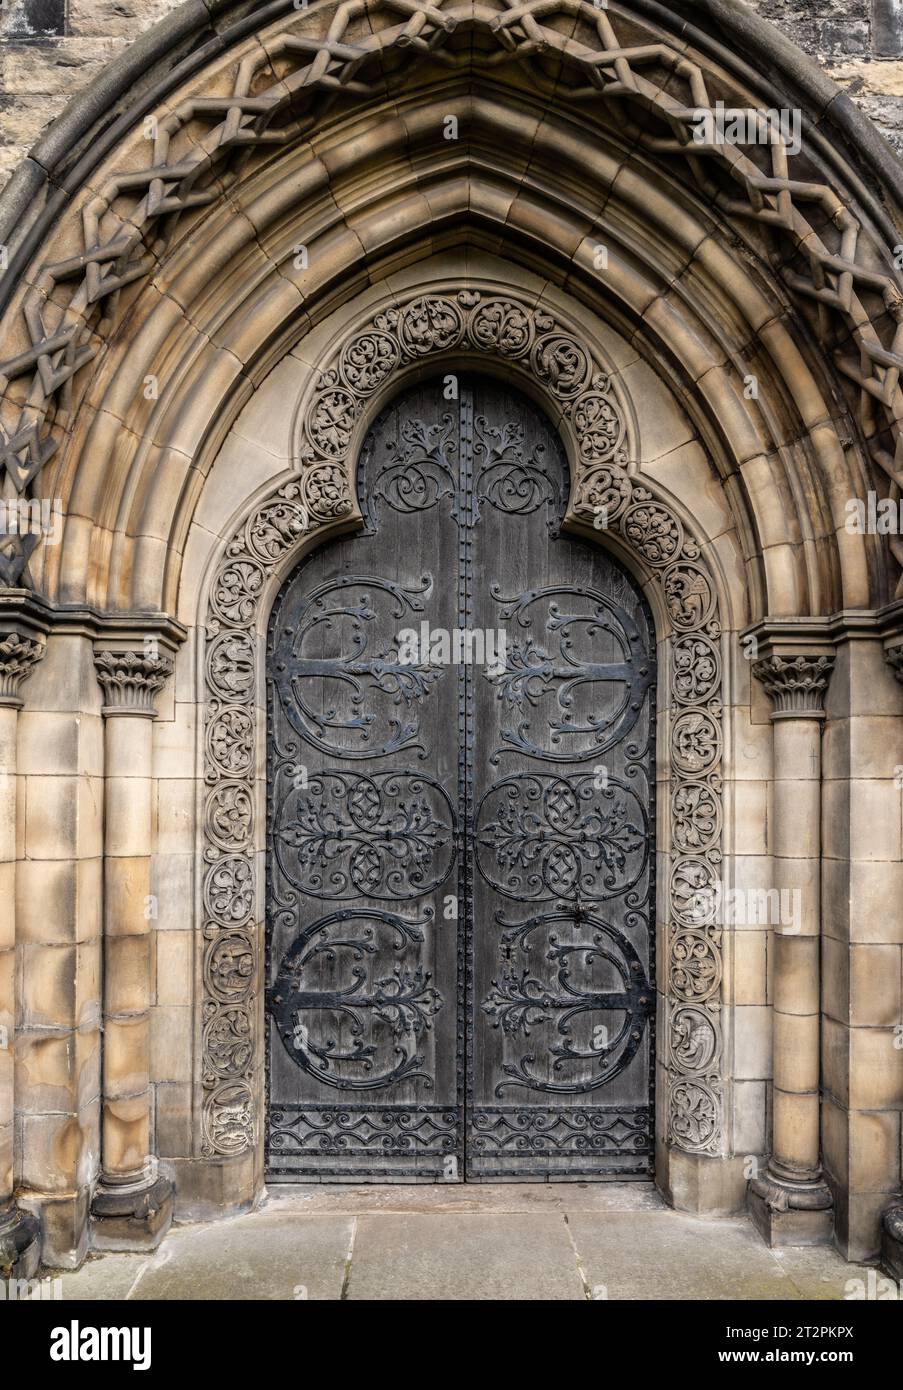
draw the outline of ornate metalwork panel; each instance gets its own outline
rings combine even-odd
[[[604,549],[558,533],[566,495],[566,466],[559,441],[542,415],[518,393],[483,379],[461,380],[454,400],[439,380],[402,396],[373,426],[362,454],[359,482],[365,529],[314,554],[288,581],[275,607],[269,640],[268,943],[269,1086],[268,1165],[272,1174],[329,1180],[482,1180],[642,1175],[651,1172],[653,1023],[654,631],[645,600]]]

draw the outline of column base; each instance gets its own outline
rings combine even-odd
[[[34,1278],[41,1263],[41,1238],[40,1223],[33,1214],[20,1210],[14,1202],[9,1209],[0,1215],[0,1276],[5,1280]]]
[[[663,1145],[656,1155],[656,1183],[674,1210],[705,1216],[730,1215],[745,1210],[747,1185],[743,1159],[687,1153],[676,1148],[667,1148]]]
[[[173,1186],[166,1178],[158,1178],[139,1188],[100,1187],[95,1194],[91,1207],[92,1227],[92,1247],[97,1250],[116,1251],[138,1251],[155,1249],[165,1237],[172,1223],[173,1207]]]
[[[903,1284],[903,1205],[896,1205],[885,1212],[882,1222],[882,1262],[887,1271]]]
[[[770,1247],[819,1245],[831,1243],[834,1229],[833,1198],[827,1185],[820,1179],[809,1181],[788,1181],[770,1173],[750,1181],[747,1198],[748,1211],[756,1228]]]

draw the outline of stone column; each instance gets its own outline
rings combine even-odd
[[[0,1278],[32,1278],[40,1262],[40,1232],[38,1220],[31,1214],[18,1209],[14,1195],[14,1136],[15,1102],[14,1077],[16,1010],[16,961],[15,884],[17,852],[17,723],[22,701],[18,692],[21,684],[44,654],[43,644],[15,632],[0,632]]]
[[[101,1179],[92,1204],[93,1242],[97,1249],[154,1248],[165,1235],[172,1218],[172,1185],[158,1175],[152,1140],[152,1095],[150,1081],[150,1016],[155,980],[155,946],[150,891],[153,821],[152,722],[156,715],[154,698],[173,670],[171,657],[160,655],[153,639],[137,650],[105,641],[95,642],[95,664],[105,699],[103,1038],[101,1145]]]
[[[820,1168],[820,938],[821,916],[821,730],[824,717],[824,699],[835,660],[830,654],[772,655],[756,664],[753,671],[772,699],[773,757],[772,863],[781,909],[769,935],[772,964],[773,1049],[773,1138],[767,1172],[751,1181],[749,1195],[750,1214],[770,1246],[809,1244],[830,1240],[833,1227],[832,1198]]]
[[[882,1222],[882,1258],[885,1268],[903,1284],[903,1197],[890,1205],[883,1215]],[[903,683],[903,647],[896,638],[894,644],[886,649],[885,658],[897,680]],[[903,1171],[903,1143],[901,1143],[901,1171]]]

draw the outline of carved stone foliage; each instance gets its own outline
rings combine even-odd
[[[268,572],[297,545],[308,524],[299,484],[290,483],[259,505],[227,547],[212,583],[206,626],[205,698],[205,774],[203,898],[203,970],[202,1151],[207,1155],[241,1154],[253,1143],[255,1130],[255,1073],[259,1070],[255,1014],[259,972],[258,923],[260,919],[255,861],[255,778],[257,774],[255,623]]]
[[[667,995],[667,1016],[663,1048],[668,1074],[668,1142],[687,1151],[714,1154],[724,1151],[721,1005],[722,927],[700,911],[700,903],[715,902],[722,858],[722,667],[719,646],[721,634],[715,585],[697,543],[667,503],[608,464],[590,468],[576,479],[574,514],[618,532],[649,569],[662,594],[670,621],[670,761]]]
[[[154,698],[173,672],[173,662],[170,657],[162,655],[151,656],[135,651],[100,650],[95,652],[94,661],[98,679],[104,693],[105,707],[118,713],[131,713],[151,716],[155,715]]]
[[[670,874],[668,890],[667,1024],[662,1049],[668,1070],[668,1142],[696,1153],[724,1151],[721,1011],[721,927],[700,915],[699,901],[714,900],[721,864],[722,796],[721,634],[715,585],[698,544],[667,501],[629,477],[626,421],[604,365],[589,346],[546,311],[521,301],[515,293],[420,293],[360,323],[337,345],[300,417],[299,476],[258,505],[227,547],[213,580],[207,621],[205,767],[203,1150],[209,1155],[238,1153],[255,1142],[260,1063],[256,1048],[262,908],[256,877],[255,779],[265,757],[256,740],[256,635],[268,574],[294,552],[303,534],[351,512],[351,454],[357,423],[376,390],[390,391],[392,375],[414,361],[461,350],[521,362],[573,429],[578,458],[571,494],[571,518],[617,532],[660,587],[670,622]],[[506,896],[551,905],[570,886],[590,903],[614,883],[629,887],[644,865],[648,830],[632,788],[611,783],[604,813],[588,815],[585,785],[564,768],[552,773],[509,777],[478,809],[478,870]],[[416,788],[405,788],[406,820],[399,822],[400,788],[364,775],[342,800],[339,824],[334,774],[285,792],[294,799],[289,818],[311,853],[301,892],[348,901],[401,873],[417,888],[418,847],[446,843],[454,832],[453,820],[425,770]],[[441,439],[408,441],[416,456],[381,475],[375,493],[400,510],[416,510],[450,491]],[[506,506],[532,510],[545,495],[549,481],[540,466],[515,458],[503,438],[485,439],[477,500],[505,496]],[[428,981],[402,978],[361,985],[363,1007],[384,1008],[393,990],[413,1003],[403,1065],[416,1066],[416,1039],[439,1004]],[[490,1002],[501,1028],[522,1027],[537,987],[533,980],[510,975]],[[366,678],[393,682],[391,653],[354,653]],[[386,825],[411,843],[403,866],[388,858],[383,842]],[[555,683],[558,671],[550,657],[547,670],[527,661],[522,679]],[[300,1055],[317,1068],[317,1039],[301,1038]],[[579,1130],[554,1142],[597,1142]],[[637,1018],[652,1006],[645,994],[633,1002]],[[529,845],[522,834],[524,823],[538,828]],[[568,673],[590,681],[595,672],[572,669]],[[302,667],[284,678],[304,679]],[[573,852],[575,825],[581,849]]]
[[[548,312],[511,295],[485,295],[473,290],[455,294],[424,294],[379,313],[336,352],[304,412],[298,454],[304,465],[304,496],[313,517],[324,521],[351,510],[350,492],[344,478],[355,427],[373,393],[399,368],[435,354],[462,351],[484,353],[520,364],[545,388],[559,409],[572,419],[580,440],[581,459],[588,465],[609,461],[626,465],[626,428],[607,373],[586,344],[581,343]],[[512,486],[506,440],[480,440],[484,459],[479,486],[487,496],[495,488]],[[520,465],[524,510],[542,499],[540,469],[530,472]],[[423,490],[443,486],[441,452],[433,449],[434,465],[418,482]],[[323,480],[329,470],[329,496],[324,501]],[[405,477],[402,483],[410,489],[415,480]],[[404,492],[392,499],[403,504]],[[393,479],[386,479],[383,487],[391,488]]]
[[[903,646],[898,646],[885,649],[885,660],[892,670],[897,679],[903,682]]]
[[[21,685],[45,654],[44,644],[15,633],[0,634],[0,705],[9,705],[18,706],[20,702],[19,690]]]
[[[821,717],[824,713],[824,701],[835,659],[827,655],[799,655],[795,656],[773,656],[756,664],[752,669],[772,699],[775,717]]]

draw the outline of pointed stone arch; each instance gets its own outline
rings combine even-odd
[[[902,184],[826,78],[765,60],[761,25],[731,0],[623,1],[600,10],[586,0],[357,0],[260,6],[205,0],[203,19],[216,15],[217,37],[184,16],[124,64],[45,139],[0,201],[0,238],[11,250],[0,382],[0,470],[7,495],[63,500],[61,544],[38,546],[35,536],[0,536],[0,596],[13,621],[22,608],[50,651],[24,689],[40,718],[67,639],[92,669],[91,642],[156,682],[185,633],[169,616],[197,596],[186,552],[220,444],[273,366],[305,341],[316,360],[299,406],[293,465],[275,486],[253,487],[215,532],[217,556],[196,628],[205,647],[189,679],[185,647],[176,659],[177,681],[206,692],[206,723],[193,789],[206,820],[191,930],[203,938],[192,1003],[194,1121],[166,1153],[174,1170],[191,1151],[211,1180],[184,1185],[195,1212],[253,1201],[261,1180],[253,1129],[260,1098],[259,931],[253,848],[260,790],[259,655],[253,640],[282,574],[309,546],[355,524],[353,463],[363,430],[387,392],[429,364],[488,363],[540,398],[564,439],[572,471],[570,524],[591,536],[604,507],[607,542],[642,578],[671,654],[663,729],[669,753],[668,1006],[663,1019],[670,1116],[659,1130],[676,1152],[715,1157],[732,1151],[725,1108],[732,1064],[718,993],[732,966],[717,925],[698,920],[696,901],[721,853],[732,796],[721,797],[721,767],[734,779],[720,702],[738,669],[737,644],[721,638],[751,623],[791,682],[845,644],[869,652],[855,678],[882,715],[900,715],[882,684],[881,645],[901,630],[901,540],[847,535],[842,504],[876,486],[899,496],[903,295],[895,262]],[[636,472],[637,436],[651,429],[586,327],[611,325],[666,384],[695,426],[727,517],[718,536],[689,496]],[[694,126],[720,102],[755,110],[789,101],[803,109],[804,144],[700,142]],[[407,290],[404,271],[458,245],[512,264],[511,280],[469,274]],[[449,110],[469,121],[472,135],[456,153],[436,135]],[[86,726],[101,713],[95,686],[69,704]],[[349,303],[354,323],[324,346],[323,332]],[[713,13],[737,36],[733,56],[712,35]],[[162,631],[165,660],[140,653]],[[306,271],[294,263],[308,242],[317,249]],[[44,598],[9,590],[28,580]],[[140,857],[151,860],[149,816]],[[717,1175],[703,1205],[719,1204]],[[432,322],[431,299],[451,327]]]
[[[328,127],[394,98],[400,81],[440,92],[469,69],[554,109],[565,74],[568,106],[586,105],[585,129],[557,141],[562,157],[605,178],[594,144],[595,133],[612,129],[612,110],[637,158],[667,173],[737,228],[747,266],[777,254],[795,322],[826,345],[834,379],[848,394],[865,452],[896,497],[901,473],[898,432],[901,305],[892,218],[849,163],[831,153],[816,118],[833,102],[809,73],[797,96],[806,119],[804,150],[795,152],[783,138],[734,144],[700,137],[700,115],[714,116],[718,101],[761,112],[777,99],[766,80],[733,69],[704,26],[669,29],[669,16],[648,0],[598,8],[584,0],[419,4],[390,0],[318,4],[303,12],[280,0],[258,18],[224,4],[224,37],[206,58],[178,47],[192,22],[177,25],[176,65],[162,43],[159,70],[135,104],[97,125],[96,109],[72,115],[81,143],[64,153],[66,123],[41,153],[59,161],[66,194],[54,200],[38,159],[25,168],[5,199],[12,255],[6,328],[12,352],[0,366],[5,387],[0,405],[0,460],[16,493],[50,483],[71,502],[73,529],[64,564],[137,576],[133,604],[153,606],[135,571],[158,560],[110,556],[103,536],[88,536],[84,508],[100,508],[91,472],[113,447],[120,459],[119,518],[147,490],[141,474],[155,465],[145,448],[135,470],[124,468],[129,446],[101,432],[88,433],[83,405],[143,287],[159,282],[166,300],[191,313],[200,287],[182,289],[162,271],[217,208],[243,204],[239,192],[254,172],[272,166]],[[860,556],[843,538],[833,494],[810,516],[811,488],[787,478],[803,538],[823,533],[840,552],[824,565],[813,553],[794,580],[822,607],[821,592],[849,589],[835,608],[859,601],[864,582],[882,603],[899,585],[900,543],[896,536]],[[845,474],[839,455],[851,429],[813,397],[805,427],[823,483],[835,473],[849,496],[861,490],[863,478]],[[123,388],[100,407],[140,439],[149,414],[128,401],[142,378]],[[785,332],[781,312],[757,309],[735,273],[733,291],[755,316],[761,343],[774,349]],[[33,551],[29,538],[11,537],[3,544],[3,578],[17,584]],[[329,160],[315,159],[301,177],[299,193],[315,201],[330,192]],[[699,264],[717,280],[729,273],[713,240]],[[60,573],[51,555],[50,587],[68,598],[79,582]],[[593,240],[587,236],[572,257],[581,274],[592,268]],[[674,208],[670,220],[679,261],[689,224]],[[742,30],[762,44],[763,27],[744,14]],[[422,108],[401,143],[437,112]],[[721,23],[740,23],[723,4],[717,8]],[[844,109],[844,138],[859,128]],[[126,331],[133,349],[142,337],[133,324]],[[109,527],[116,516],[112,494],[105,505]],[[799,379],[798,404],[812,391]],[[499,138],[517,139],[510,120]],[[117,606],[130,606],[122,594],[108,597]],[[650,213],[658,196],[644,190]],[[141,363],[146,381],[156,364]],[[40,556],[31,561],[42,583]]]

